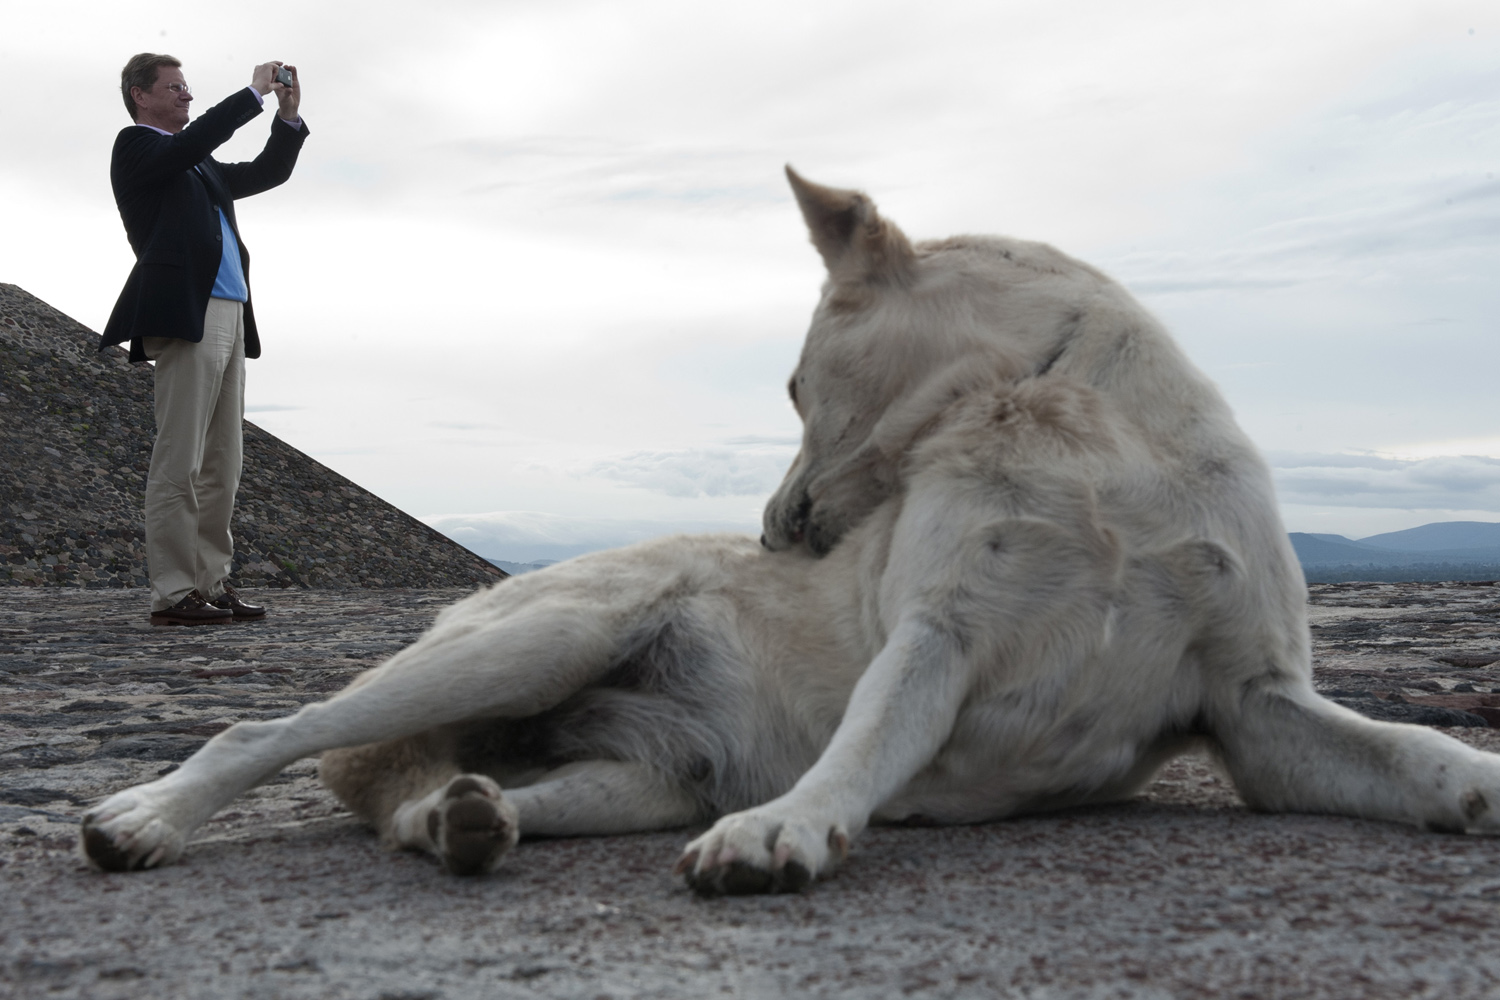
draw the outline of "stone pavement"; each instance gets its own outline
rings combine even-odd
[[[523,842],[495,877],[450,878],[423,856],[387,853],[322,790],[306,760],[210,821],[179,865],[147,873],[108,876],[86,868],[75,851],[77,816],[96,797],[163,772],[228,723],[283,714],[334,689],[411,641],[460,590],[263,591],[274,613],[267,623],[194,629],[149,629],[144,591],[10,588],[0,593],[0,995],[19,997],[339,997],[358,998],[819,996],[824,997],[1492,997],[1500,994],[1500,843],[1338,818],[1250,814],[1204,759],[1178,760],[1136,802],[964,828],[869,830],[837,876],[800,896],[699,900],[668,872],[691,830],[630,837]],[[1376,714],[1439,708],[1465,714],[1472,724],[1446,731],[1477,746],[1500,751],[1500,730],[1480,726],[1500,687],[1500,587],[1480,584],[1318,585],[1311,594],[1319,685]]]

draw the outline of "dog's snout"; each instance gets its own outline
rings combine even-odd
[[[795,502],[780,502],[785,494],[780,494],[768,504],[760,544],[769,551],[778,551],[804,542],[812,502],[804,489],[797,492]]]

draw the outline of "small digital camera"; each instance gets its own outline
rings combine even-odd
[[[274,80],[279,83],[288,88],[293,87],[293,77],[290,71],[284,66],[279,66],[276,70]]]

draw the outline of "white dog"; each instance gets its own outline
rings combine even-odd
[[[150,867],[179,857],[191,832],[235,797],[301,757],[321,752],[323,780],[391,845],[431,851],[454,873],[490,872],[520,835],[614,834],[718,821],[687,847],[677,868],[702,893],[796,890],[831,870],[870,821],[972,822],[1132,795],[1172,754],[1204,741],[1222,757],[1243,798],[1256,809],[1332,812],[1474,833],[1500,833],[1500,760],[1426,728],[1372,722],[1313,693],[1303,580],[1277,513],[1268,471],[1211,383],[1188,362],[1157,322],[1106,276],[1044,245],[982,236],[912,244],[859,193],[820,187],[788,175],[829,277],[789,389],[805,425],[803,447],[765,514],[765,537],[676,537],[585,557],[499,584],[444,611],[428,634],[332,698],[278,721],[237,723],[165,778],[112,795],[84,818],[82,838],[87,855],[106,870]]]

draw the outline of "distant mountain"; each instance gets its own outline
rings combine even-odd
[[[1472,549],[1500,550],[1500,522],[1453,521],[1432,523],[1414,528],[1371,536],[1361,539],[1359,543],[1383,549],[1407,552]]]
[[[1302,566],[1342,564],[1360,565],[1371,564],[1390,564],[1401,557],[1389,551],[1366,546],[1342,536],[1326,534],[1308,534],[1295,532],[1289,534],[1294,549]]]
[[[1401,531],[1372,536],[1357,541],[1335,534],[1290,533],[1289,537],[1309,582],[1471,580],[1500,579],[1500,522],[1439,522]]]

